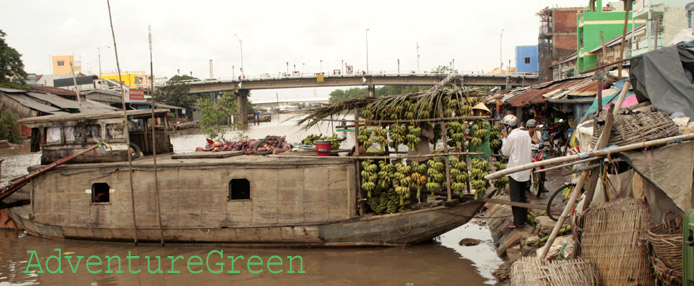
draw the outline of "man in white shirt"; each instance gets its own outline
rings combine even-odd
[[[504,155],[509,157],[507,168],[523,165],[531,162],[531,139],[527,130],[517,128],[518,124],[518,120],[516,116],[512,115],[506,115],[502,121],[506,128],[502,132],[502,146],[501,150]],[[510,199],[515,202],[527,202],[526,194],[527,184],[530,179],[531,169],[516,172],[509,175]],[[513,223],[510,228],[524,227],[527,217],[527,208],[513,206],[512,210],[514,218]],[[507,134],[507,128],[512,129]]]

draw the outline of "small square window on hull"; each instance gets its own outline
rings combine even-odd
[[[228,200],[250,200],[250,182],[246,179],[232,179],[229,183],[229,193]]]
[[[110,202],[110,188],[108,184],[106,183],[94,183],[92,186],[92,203],[106,203]]]

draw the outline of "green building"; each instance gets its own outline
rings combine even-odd
[[[578,27],[577,28],[577,63],[576,67],[579,73],[586,70],[594,68],[598,66],[597,59],[597,55],[589,52],[602,45],[601,32],[602,31],[606,42],[623,34],[625,15],[624,10],[631,10],[631,6],[624,9],[623,5],[616,5],[616,7],[602,7],[602,0],[590,0],[588,9],[577,14]],[[637,19],[633,21],[635,28],[644,23],[645,20]],[[632,23],[631,12],[629,12],[629,20],[627,26],[628,31],[632,29]]]

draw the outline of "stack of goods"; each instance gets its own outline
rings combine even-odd
[[[250,139],[246,138],[238,141],[215,141],[207,139],[208,144],[204,147],[197,147],[195,151],[199,152],[202,151],[218,152],[223,151],[244,151],[245,154],[249,155],[253,154],[260,155],[283,152],[292,149],[292,145],[285,141],[285,136],[280,137],[278,136],[267,136],[266,138],[260,139]]]
[[[679,130],[677,126],[664,111],[654,110],[634,112],[627,110],[615,116],[610,138],[606,146],[616,145],[621,146],[629,144],[669,137],[679,135]],[[594,147],[604,127],[605,118],[607,110],[601,112],[594,125],[592,141],[590,145]]]
[[[662,223],[651,227],[648,232],[649,242],[653,250],[652,264],[660,281],[667,285],[681,285],[683,273],[682,258],[682,246],[683,242],[682,227],[682,217],[669,210],[663,215]]]

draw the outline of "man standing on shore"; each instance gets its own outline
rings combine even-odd
[[[506,115],[502,121],[504,128],[502,131],[502,146],[501,150],[504,155],[509,157],[507,168],[523,165],[531,162],[531,139],[528,132],[518,127],[518,118],[513,115]],[[527,184],[530,178],[530,169],[522,171],[516,172],[509,175],[510,199],[515,202],[527,202],[526,194]],[[512,212],[514,217],[513,224],[508,228],[516,228],[525,226],[527,219],[527,208],[512,206]]]

